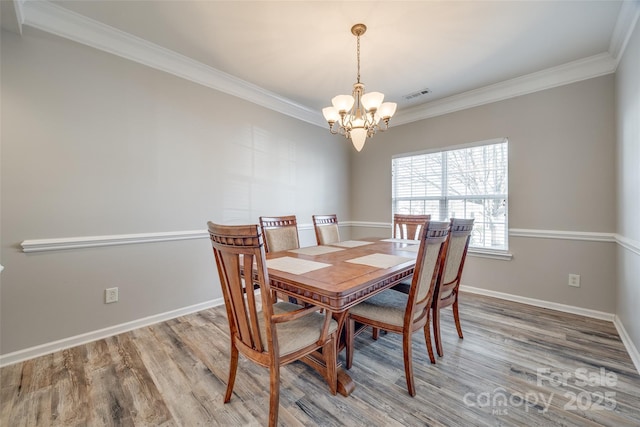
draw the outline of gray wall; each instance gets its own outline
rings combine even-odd
[[[352,218],[362,221],[390,223],[391,219],[391,157],[395,154],[447,147],[500,137],[509,137],[509,227],[537,232],[550,229],[561,236],[564,232],[591,233],[616,233],[615,117],[614,75],[601,77],[400,126],[377,136],[359,154],[351,156],[352,202]],[[468,258],[463,279],[464,285],[610,313],[615,313],[616,296],[616,243],[558,239],[510,237],[510,251],[514,258],[509,261],[472,257]],[[567,285],[569,273],[581,274],[581,288],[572,288]],[[382,234],[390,230],[377,229]]]
[[[256,223],[260,215],[296,214],[300,224],[310,224],[312,213],[337,213],[339,218],[348,219],[348,145],[325,130],[241,100],[97,50],[25,27],[23,37],[3,31],[1,51],[2,114],[1,213],[1,260],[0,355],[220,298],[221,293],[208,239],[142,244],[24,254],[19,246],[23,240],[199,230],[205,230],[207,220],[229,223]],[[105,287],[120,287],[120,303],[105,305],[102,300]],[[316,243],[312,229],[301,231],[301,244]]]
[[[640,25],[636,25],[635,31],[629,41],[618,69],[616,90],[617,100],[617,126],[618,148],[617,156],[618,168],[618,233],[627,245],[618,249],[618,267],[619,287],[617,297],[617,314],[636,348],[640,350],[640,316],[638,310],[640,303],[640,154]]]
[[[207,220],[234,223],[256,222],[260,214],[296,214],[300,223],[308,224],[313,213],[337,213],[340,219],[374,223],[372,227],[354,227],[352,236],[389,235],[391,229],[374,225],[391,221],[390,161],[392,155],[506,136],[510,142],[510,228],[538,231],[618,233],[638,247],[640,231],[637,220],[640,180],[639,36],[637,28],[616,77],[606,76],[401,126],[372,138],[358,155],[343,139],[329,135],[327,131],[149,68],[25,27],[23,36],[2,32],[2,108],[0,260],[5,269],[0,276],[0,355],[220,298],[220,291],[207,239],[24,254],[19,246],[22,240],[197,230],[204,230]],[[640,341],[640,325],[635,308],[640,301],[638,253],[609,242],[510,237],[511,261],[469,257],[464,279],[464,285],[618,314],[638,348]],[[103,305],[103,290],[119,285],[121,302]],[[567,287],[567,273],[582,274],[582,288]],[[301,244],[314,244],[313,231],[302,229]]]

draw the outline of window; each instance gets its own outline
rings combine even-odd
[[[392,159],[392,195],[393,213],[412,214],[430,214],[433,220],[447,220],[452,217],[475,219],[470,247],[475,248],[504,251],[508,249],[508,227],[507,223],[508,203],[508,143],[506,139],[500,139],[473,144],[469,146],[442,151],[398,156]]]

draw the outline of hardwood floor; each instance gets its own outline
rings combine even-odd
[[[612,323],[470,294],[461,294],[460,313],[465,339],[458,340],[450,310],[443,310],[442,325],[444,356],[430,365],[422,333],[413,335],[414,372],[417,394],[414,399],[407,394],[404,376],[401,335],[383,334],[374,342],[369,331],[357,336],[353,368],[349,372],[357,384],[351,397],[332,396],[322,378],[299,361],[281,369],[280,425],[291,426],[557,426],[640,426],[640,379]],[[224,306],[211,309],[2,368],[0,399],[0,426],[264,426],[268,420],[269,372],[241,357],[232,402],[222,404],[228,373],[228,329]]]

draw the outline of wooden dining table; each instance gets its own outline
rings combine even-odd
[[[295,298],[300,302],[312,304],[331,312],[342,332],[349,308],[368,298],[397,284],[413,274],[419,242],[410,240],[375,238],[365,238],[356,240],[348,240],[324,246],[315,246],[267,254],[267,265],[271,287],[279,292]],[[355,387],[353,380],[338,363],[338,393],[349,396]],[[302,360],[312,368],[322,373],[327,369],[321,353],[317,352]]]

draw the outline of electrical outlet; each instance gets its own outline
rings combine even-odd
[[[569,286],[576,287],[580,287],[580,275],[576,274],[569,274],[568,283]]]
[[[114,288],[109,288],[105,289],[105,302],[106,304],[110,303],[114,303],[118,301],[119,294],[118,290],[119,291],[118,287],[112,287]]]

